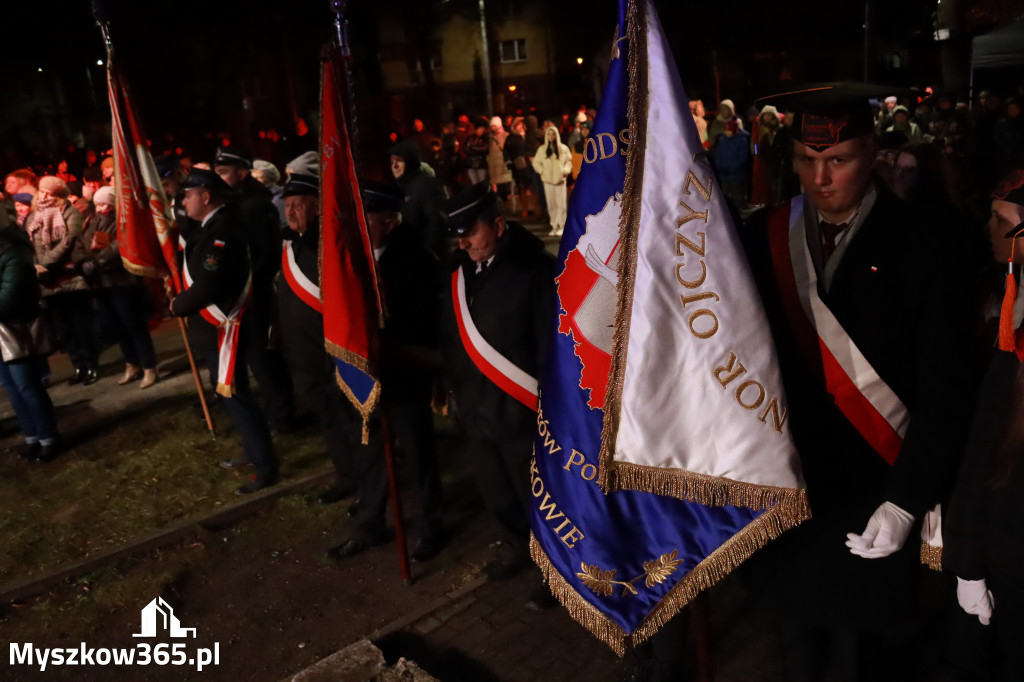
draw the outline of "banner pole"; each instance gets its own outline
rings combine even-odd
[[[388,419],[383,413],[380,417],[383,437],[389,489],[392,503],[392,508],[399,562],[400,572],[404,585],[409,586],[412,582],[410,572],[407,545],[405,536],[402,509],[396,470],[393,453],[393,440]]]
[[[201,380],[187,335],[184,320],[181,318],[177,318],[178,323],[183,337],[184,345],[190,365],[208,428],[212,439],[216,439],[216,433],[203,388]]]

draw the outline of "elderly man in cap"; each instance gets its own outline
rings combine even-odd
[[[183,183],[184,195],[183,203],[189,217],[198,222],[198,228],[187,236],[184,269],[186,289],[170,302],[170,312],[177,317],[188,317],[190,334],[194,347],[205,359],[212,378],[216,378],[218,394],[222,395],[225,407],[243,442],[243,455],[254,470],[253,478],[235,490],[237,494],[248,494],[272,484],[277,477],[277,461],[266,419],[250,392],[246,367],[248,357],[247,336],[243,332],[248,320],[248,307],[252,278],[246,234],[228,200],[231,189],[212,171],[194,168]]]
[[[316,413],[320,429],[337,476],[335,482],[319,496],[319,501],[324,504],[334,503],[351,495],[355,490],[351,459],[352,424],[357,420],[353,410],[335,380],[335,369],[325,349],[323,317],[320,289],[319,244],[319,180],[316,176],[293,174],[282,189],[289,228],[283,232],[284,243],[277,289],[277,303],[280,339],[284,356],[296,384],[301,392],[308,397]]]
[[[402,191],[394,186],[364,180],[360,183],[371,243],[377,263],[385,306],[385,325],[381,332],[381,404],[398,447],[406,460],[415,466],[420,505],[418,539],[411,556],[416,561],[430,560],[443,548],[445,541],[442,522],[442,488],[436,460],[431,404],[434,371],[438,363],[439,287],[436,258],[422,243],[419,235],[401,221]],[[356,530],[346,541],[328,551],[328,556],[338,559],[348,558],[386,539],[384,520],[388,493],[383,440],[386,436],[379,418],[371,422],[369,444],[355,447],[355,461],[359,490],[359,503],[355,518]]]
[[[283,230],[287,227],[286,211],[283,193],[283,188],[280,184],[280,173],[276,166],[268,161],[257,159],[253,161],[252,177],[269,190],[272,196],[272,201],[280,216],[280,225]]]
[[[270,328],[273,317],[274,297],[274,280],[280,268],[281,235],[279,214],[273,203],[271,192],[251,175],[252,163],[244,153],[234,147],[219,147],[213,163],[213,169],[236,194],[234,204],[248,240],[252,265],[253,290],[247,330],[251,344],[249,365],[258,384],[272,431],[276,433],[289,433],[293,428],[294,394],[291,380],[281,354],[269,346]]]
[[[876,93],[861,84],[826,84],[761,100],[796,110],[792,129],[794,165],[804,191],[789,203],[754,216],[748,226],[749,254],[773,327],[788,398],[791,429],[800,455],[813,518],[786,533],[759,554],[765,591],[778,612],[788,680],[885,680],[915,677],[916,580],[921,572],[919,530],[928,511],[948,493],[948,483],[965,437],[973,379],[971,345],[966,333],[970,311],[964,286],[942,273],[958,272],[953,249],[939,247],[952,236],[940,217],[899,200],[871,172],[877,149],[868,98]]]
[[[553,287],[553,258],[545,252],[543,243],[519,224],[505,220],[500,199],[487,183],[479,183],[453,197],[446,205],[449,229],[459,240],[451,280],[451,296],[445,310],[443,347],[447,374],[460,419],[466,431],[482,497],[499,528],[502,544],[498,557],[484,568],[491,580],[507,579],[529,566],[529,467],[536,424],[536,403],[529,407],[507,391],[509,380],[496,368],[510,365],[535,378],[541,374],[551,322]]]

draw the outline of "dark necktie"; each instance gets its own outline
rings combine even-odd
[[[827,263],[829,259],[836,249],[837,241],[837,237],[848,227],[848,223],[833,224],[822,220],[819,225],[820,229],[822,248],[822,264]]]

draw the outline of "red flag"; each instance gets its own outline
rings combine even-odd
[[[335,362],[338,384],[363,417],[363,442],[368,437],[368,421],[379,400],[380,386],[377,370],[377,337],[382,311],[375,263],[360,193],[346,118],[347,86],[343,59],[331,47],[322,62],[321,215],[321,291],[324,313],[325,347]]]
[[[181,282],[177,257],[177,242],[172,214],[144,134],[138,122],[123,76],[116,68],[112,49],[108,49],[108,92],[112,117],[112,131],[115,171],[114,175],[117,204],[118,248],[125,268],[134,274],[149,277],[170,277],[175,292],[181,292]]]

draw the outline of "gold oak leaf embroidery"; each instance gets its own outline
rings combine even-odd
[[[581,562],[581,566],[582,572],[577,573],[577,577],[581,579],[586,587],[590,589],[596,594],[600,596],[611,596],[614,591],[614,578],[617,572],[613,569],[609,570],[602,570],[596,565],[591,566]]]
[[[678,554],[678,550],[673,550],[672,552],[664,554],[658,559],[646,562],[643,565],[646,577],[645,583],[648,588],[652,587],[656,584],[660,584],[670,576],[683,561],[676,558]]]

